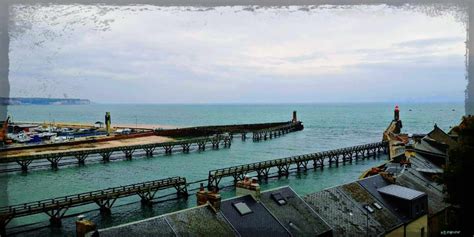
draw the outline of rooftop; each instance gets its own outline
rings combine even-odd
[[[294,236],[308,235],[317,236],[330,232],[331,232],[331,227],[313,210],[289,187],[285,187],[265,192],[261,196],[261,202],[271,211],[290,233]]]
[[[386,207],[374,197],[369,193],[357,182],[352,182],[354,183],[347,184],[340,187],[340,189],[356,202],[360,204],[360,206],[368,205],[373,211],[370,215],[381,224],[385,230],[389,230],[394,228],[402,224],[402,221]]]
[[[271,214],[267,208],[257,201],[250,195],[248,195],[226,200],[221,202],[221,211],[230,224],[232,225],[241,236],[270,236],[274,237],[285,236],[291,236],[287,229],[285,229],[279,221]],[[242,213],[238,210],[244,210],[248,208],[251,212]]]
[[[395,197],[407,200],[413,200],[422,196],[425,195],[424,193],[398,185],[392,184],[387,186],[377,189],[378,192]]]
[[[303,199],[322,217],[326,220],[328,220],[333,229],[334,236],[365,236],[368,231],[371,235],[384,233],[385,231],[381,224],[370,214],[367,217],[367,212],[360,204],[355,202],[348,197],[337,187],[328,189],[304,196]],[[369,223],[367,226],[367,219],[369,219]]]

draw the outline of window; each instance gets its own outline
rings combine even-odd
[[[285,198],[286,197],[283,197],[281,193],[274,193],[272,194],[271,195],[272,199],[278,203],[278,205],[285,205],[287,202]]]
[[[239,202],[237,203],[233,203],[234,208],[236,208],[236,209],[242,216],[253,212],[252,211],[244,202]]]
[[[364,206],[366,210],[370,213],[373,213],[374,211],[375,210],[368,205],[367,205],[365,206]]]
[[[376,202],[374,202],[373,205],[379,210],[383,209],[382,208],[382,206]]]

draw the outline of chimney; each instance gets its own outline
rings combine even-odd
[[[84,215],[80,215],[77,217],[76,226],[76,236],[79,237],[83,237],[88,233],[93,231],[96,230],[96,225],[92,221],[85,219],[85,217]]]
[[[298,122],[297,117],[297,111],[293,111],[293,115],[292,122],[294,123]]]
[[[395,184],[396,182],[396,178],[393,174],[386,172],[381,172],[379,173],[382,178],[386,181],[392,184]]]
[[[218,212],[220,209],[221,201],[221,197],[219,193],[215,191],[217,189],[213,188],[213,190],[207,194],[207,200],[209,203],[211,208],[216,212]]]
[[[251,179],[247,176],[242,180],[237,182],[236,187],[236,195],[239,196],[251,195],[255,200],[259,200],[260,198],[260,187],[257,178],[253,178]]]
[[[203,183],[200,183],[200,188],[198,192],[196,193],[197,203],[198,206],[205,205],[207,203],[208,199],[208,193],[205,189]]]

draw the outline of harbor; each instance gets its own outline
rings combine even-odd
[[[319,169],[323,170],[325,166],[329,168],[333,166],[337,169],[340,162],[343,166],[366,159],[380,159],[380,155],[384,155],[383,164],[396,161],[399,154],[396,150],[399,145],[389,138],[387,134],[400,134],[401,120],[398,120],[398,106],[395,111],[395,119],[388,127],[384,133],[384,138],[382,142],[373,143],[302,155],[265,161],[209,171],[207,190],[212,194],[218,192],[221,179],[227,177],[233,177],[232,187],[237,187],[237,196],[242,182],[247,182],[248,177],[254,177],[258,183],[272,182],[273,179],[287,179],[290,174],[306,173],[310,168],[315,172]],[[8,223],[14,218],[41,213],[46,213],[52,226],[61,226],[61,220],[70,208],[95,202],[99,207],[100,213],[110,215],[111,209],[117,198],[138,195],[141,199],[142,204],[153,205],[152,201],[156,196],[157,191],[175,187],[177,199],[183,198],[188,199],[188,195],[198,195],[198,204],[200,194],[203,190],[202,181],[200,188],[191,188],[184,177],[166,178],[166,179],[99,190],[62,197],[5,207],[1,209],[0,214],[4,233]],[[368,177],[378,175],[378,173],[366,173],[364,177]],[[192,182],[195,186],[199,181]],[[312,161],[311,167],[307,164]],[[272,167],[278,169],[271,171]],[[209,205],[214,205],[212,200]],[[215,207],[218,212],[220,207]],[[173,193],[167,193],[166,197]],[[408,136],[402,134],[399,136]]]
[[[0,150],[0,163],[10,163],[14,162],[18,164],[23,172],[27,172],[29,166],[33,161],[46,160],[50,162],[52,168],[57,169],[60,165],[71,163],[69,162],[61,162],[62,158],[72,157],[76,158],[79,165],[84,165],[86,159],[90,156],[100,156],[103,162],[109,162],[113,153],[122,152],[126,160],[132,159],[134,153],[145,152],[147,157],[151,157],[154,153],[158,153],[158,149],[162,149],[165,154],[170,154],[177,149],[185,153],[196,147],[198,151],[205,151],[206,147],[210,146],[214,149],[219,149],[219,147],[230,148],[232,139],[237,135],[243,140],[247,140],[247,133],[252,133],[253,141],[265,140],[275,138],[294,131],[299,131],[303,129],[302,122],[297,120],[296,110],[294,111],[292,120],[288,122],[254,124],[211,126],[193,127],[174,129],[156,129],[151,131],[134,129],[133,133],[102,137],[86,136],[86,140],[57,143],[17,146],[8,145]],[[111,134],[110,119],[110,114],[107,112],[105,124],[107,124],[104,134]],[[10,125],[8,119],[4,125],[5,130],[14,130],[16,125]],[[9,139],[6,131],[3,140]],[[16,169],[9,169],[2,172],[13,171]],[[114,131],[122,131],[125,129],[115,129]]]
[[[0,236],[32,237],[41,236],[113,237],[122,236],[270,236],[274,237],[307,236],[335,237],[384,236],[469,236],[474,233],[469,220],[474,208],[466,188],[471,180],[474,119],[473,94],[474,1],[466,0],[301,0],[294,1],[214,0],[178,1],[158,0],[0,0]]]

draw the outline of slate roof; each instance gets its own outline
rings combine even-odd
[[[274,190],[272,190],[262,193],[260,201],[264,204],[290,232],[294,236],[319,236],[331,233],[331,227],[306,203],[289,187],[285,187]],[[287,203],[283,205],[278,204],[276,200],[271,195],[281,195]]]
[[[407,200],[413,200],[425,195],[423,192],[419,192],[419,191],[407,188],[399,185],[392,184],[387,186],[377,189],[377,191],[383,194]]]
[[[410,159],[411,164],[413,168],[428,169],[440,169],[440,167],[431,162],[422,155],[418,153],[415,153]]]
[[[437,126],[435,125],[433,130],[429,133],[428,132],[427,136],[439,142],[441,142],[450,146],[454,146],[456,143],[456,141],[449,135]]]
[[[367,231],[367,218],[369,218],[368,231],[370,235],[379,235],[385,232],[385,231],[381,224],[372,216],[369,214],[367,217],[367,211],[361,207],[358,203],[348,197],[336,187],[334,188],[328,189],[304,196],[303,199],[322,217],[329,222],[333,229],[334,236],[365,236]]]
[[[165,217],[168,222],[174,231],[179,236],[235,236],[236,234],[232,228],[227,222],[221,213],[215,213],[206,205],[202,206],[170,214]]]
[[[344,192],[351,198],[360,204],[361,206],[369,204],[374,211],[374,212],[370,214],[375,219],[382,225],[385,230],[390,230],[395,228],[402,224],[402,221],[386,207],[374,197],[369,193],[357,182],[353,182],[342,186],[339,188]],[[383,209],[379,209],[374,206],[374,203],[378,203]]]
[[[164,217],[155,217],[144,221],[140,221],[123,225],[113,227],[105,229],[99,230],[99,237],[135,237],[152,237],[157,236],[172,237],[176,236],[176,235],[171,227],[167,222]]]
[[[166,236],[223,236],[236,236],[235,232],[220,213],[214,214],[207,205],[197,207],[177,212],[162,216],[156,217],[115,227],[100,230],[98,234],[102,237],[133,236],[143,237]]]
[[[447,154],[443,151],[433,146],[432,145],[433,142],[437,142],[435,140],[431,140],[431,145],[428,139],[432,139],[430,138],[422,138],[419,143],[415,143],[413,146],[417,152],[427,153],[441,157],[445,157],[446,155]]]
[[[253,196],[248,195],[244,196],[226,200],[221,202],[221,209],[222,213],[228,221],[237,231],[242,237],[251,236],[267,236],[276,237],[285,236],[283,237],[291,236],[288,230],[283,227],[279,222],[269,211],[266,207],[254,200]],[[242,216],[233,205],[235,203],[239,203],[241,202],[245,203],[250,209],[253,212]]]
[[[410,220],[409,217],[400,213],[398,208],[390,202],[387,198],[382,196],[382,194],[378,192],[378,189],[387,186],[391,184],[385,180],[379,175],[375,175],[358,181],[357,182],[374,197],[380,202],[402,221],[406,222]]]
[[[404,174],[398,177],[397,178],[396,183],[409,188],[424,192],[428,195],[428,213],[431,215],[435,214],[445,209],[447,205],[443,200],[445,195],[442,193],[443,187],[435,182],[428,179],[420,172],[412,168],[408,168],[404,173]]]

